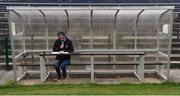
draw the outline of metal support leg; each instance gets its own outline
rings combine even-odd
[[[140,66],[141,68],[140,63],[140,57],[139,60],[139,65],[137,66],[137,70],[136,74],[135,74],[138,79],[139,79],[140,82],[141,80],[141,70]]]
[[[45,82],[45,57],[41,56],[40,57],[40,72],[41,82]]]
[[[160,70],[161,74],[162,73],[164,69],[164,65],[165,64],[161,65]]]
[[[144,82],[144,55],[140,55],[140,64],[139,67],[140,65],[139,69],[140,71],[139,72],[141,73],[139,73],[141,80],[139,81]]]
[[[46,75],[47,73],[45,63],[46,63],[45,58],[45,56],[43,56],[43,67],[44,73],[43,71],[44,75],[44,83],[46,80]]]
[[[156,72],[159,73],[160,73],[160,65],[156,65]]]
[[[27,66],[23,66],[23,72],[26,72],[27,74]],[[27,56],[25,56],[24,59],[24,63],[27,64]]]
[[[159,72],[159,65],[156,65],[156,72]]]
[[[136,69],[138,69],[136,64],[135,66],[134,64],[134,73],[137,74],[138,72],[138,70]]]
[[[137,73],[137,65],[134,65],[134,73],[138,74]],[[135,56],[134,59],[135,64],[137,61]]]
[[[91,82],[94,82],[95,81],[94,72],[94,57],[92,56],[90,57],[91,61]]]

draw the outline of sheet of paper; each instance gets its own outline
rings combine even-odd
[[[52,54],[68,54],[68,52],[61,51],[59,52],[52,52]]]

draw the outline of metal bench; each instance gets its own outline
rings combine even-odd
[[[137,76],[138,77],[136,73],[136,69],[138,65],[139,67],[139,62],[94,62],[94,66],[103,65],[109,66],[114,65],[134,65],[135,67],[135,69],[133,70],[123,70],[123,71],[118,69],[116,70],[106,70],[98,69],[94,71],[94,74],[101,74],[99,75],[106,74],[118,74],[123,73],[121,74],[128,73],[134,73],[136,77]],[[82,69],[78,70],[76,68],[76,70],[69,68],[68,68],[69,70],[67,71],[69,75],[73,75],[71,74],[77,75],[81,75],[85,74],[87,75],[91,73],[91,71],[90,70],[86,70]],[[71,65],[69,66],[87,66],[91,65],[91,62],[71,62]],[[162,62],[152,61],[148,61],[147,63],[146,61],[144,65],[146,66],[157,65],[163,65],[163,63]],[[32,66],[36,66],[36,67],[38,66],[39,68],[40,64],[38,62],[34,64],[30,63],[22,63],[17,66],[19,66],[23,67]],[[55,62],[50,62],[45,64],[46,67],[53,66],[53,63]],[[46,75],[46,80],[48,76],[49,75],[53,72],[49,72],[47,76]],[[147,70],[145,71],[149,72],[149,70]]]
[[[138,63],[136,62],[129,63],[128,65],[133,65],[138,65],[138,69],[135,73],[139,80],[142,82],[144,81],[144,57],[145,53],[141,51],[126,51],[110,50],[83,50],[79,51],[75,51],[74,53],[64,54],[59,54],[62,55],[89,55],[90,57],[90,63],[86,63],[86,64],[91,66],[91,72],[90,70],[91,76],[91,82],[94,82],[95,77],[95,73],[101,73],[99,70],[98,72],[94,70],[94,66],[97,65],[126,65],[128,64],[121,63],[123,62],[119,63],[121,62],[116,63],[112,62],[110,64],[105,62],[105,63],[100,62],[98,63],[94,62],[94,60],[93,56],[96,55],[132,55],[139,56],[139,58],[140,58]],[[49,74],[46,70],[46,66],[53,66],[50,64],[46,64],[45,59],[45,57],[50,56],[55,56],[58,54],[47,53],[43,52],[45,53],[40,53],[40,67],[41,81],[44,82],[45,82],[48,77],[50,73]],[[83,65],[81,64],[70,64],[73,65]],[[111,73],[113,72],[108,72]],[[103,71],[102,73],[104,73]],[[107,71],[106,73],[108,73]]]

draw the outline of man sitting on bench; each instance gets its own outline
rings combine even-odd
[[[56,57],[56,61],[54,65],[56,72],[57,72],[58,80],[61,80],[66,81],[67,77],[66,66],[70,65],[70,61],[71,57],[70,55],[57,55]],[[74,50],[73,45],[71,40],[66,37],[64,32],[60,32],[57,34],[58,38],[54,43],[53,50],[55,52],[61,52],[59,51],[66,52],[73,52]],[[62,75],[61,73],[62,70]]]

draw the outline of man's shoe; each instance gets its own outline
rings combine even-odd
[[[62,78],[58,78],[56,79],[54,80],[58,82],[62,81]]]
[[[61,81],[64,82],[68,81],[67,80],[67,78],[65,78]]]

